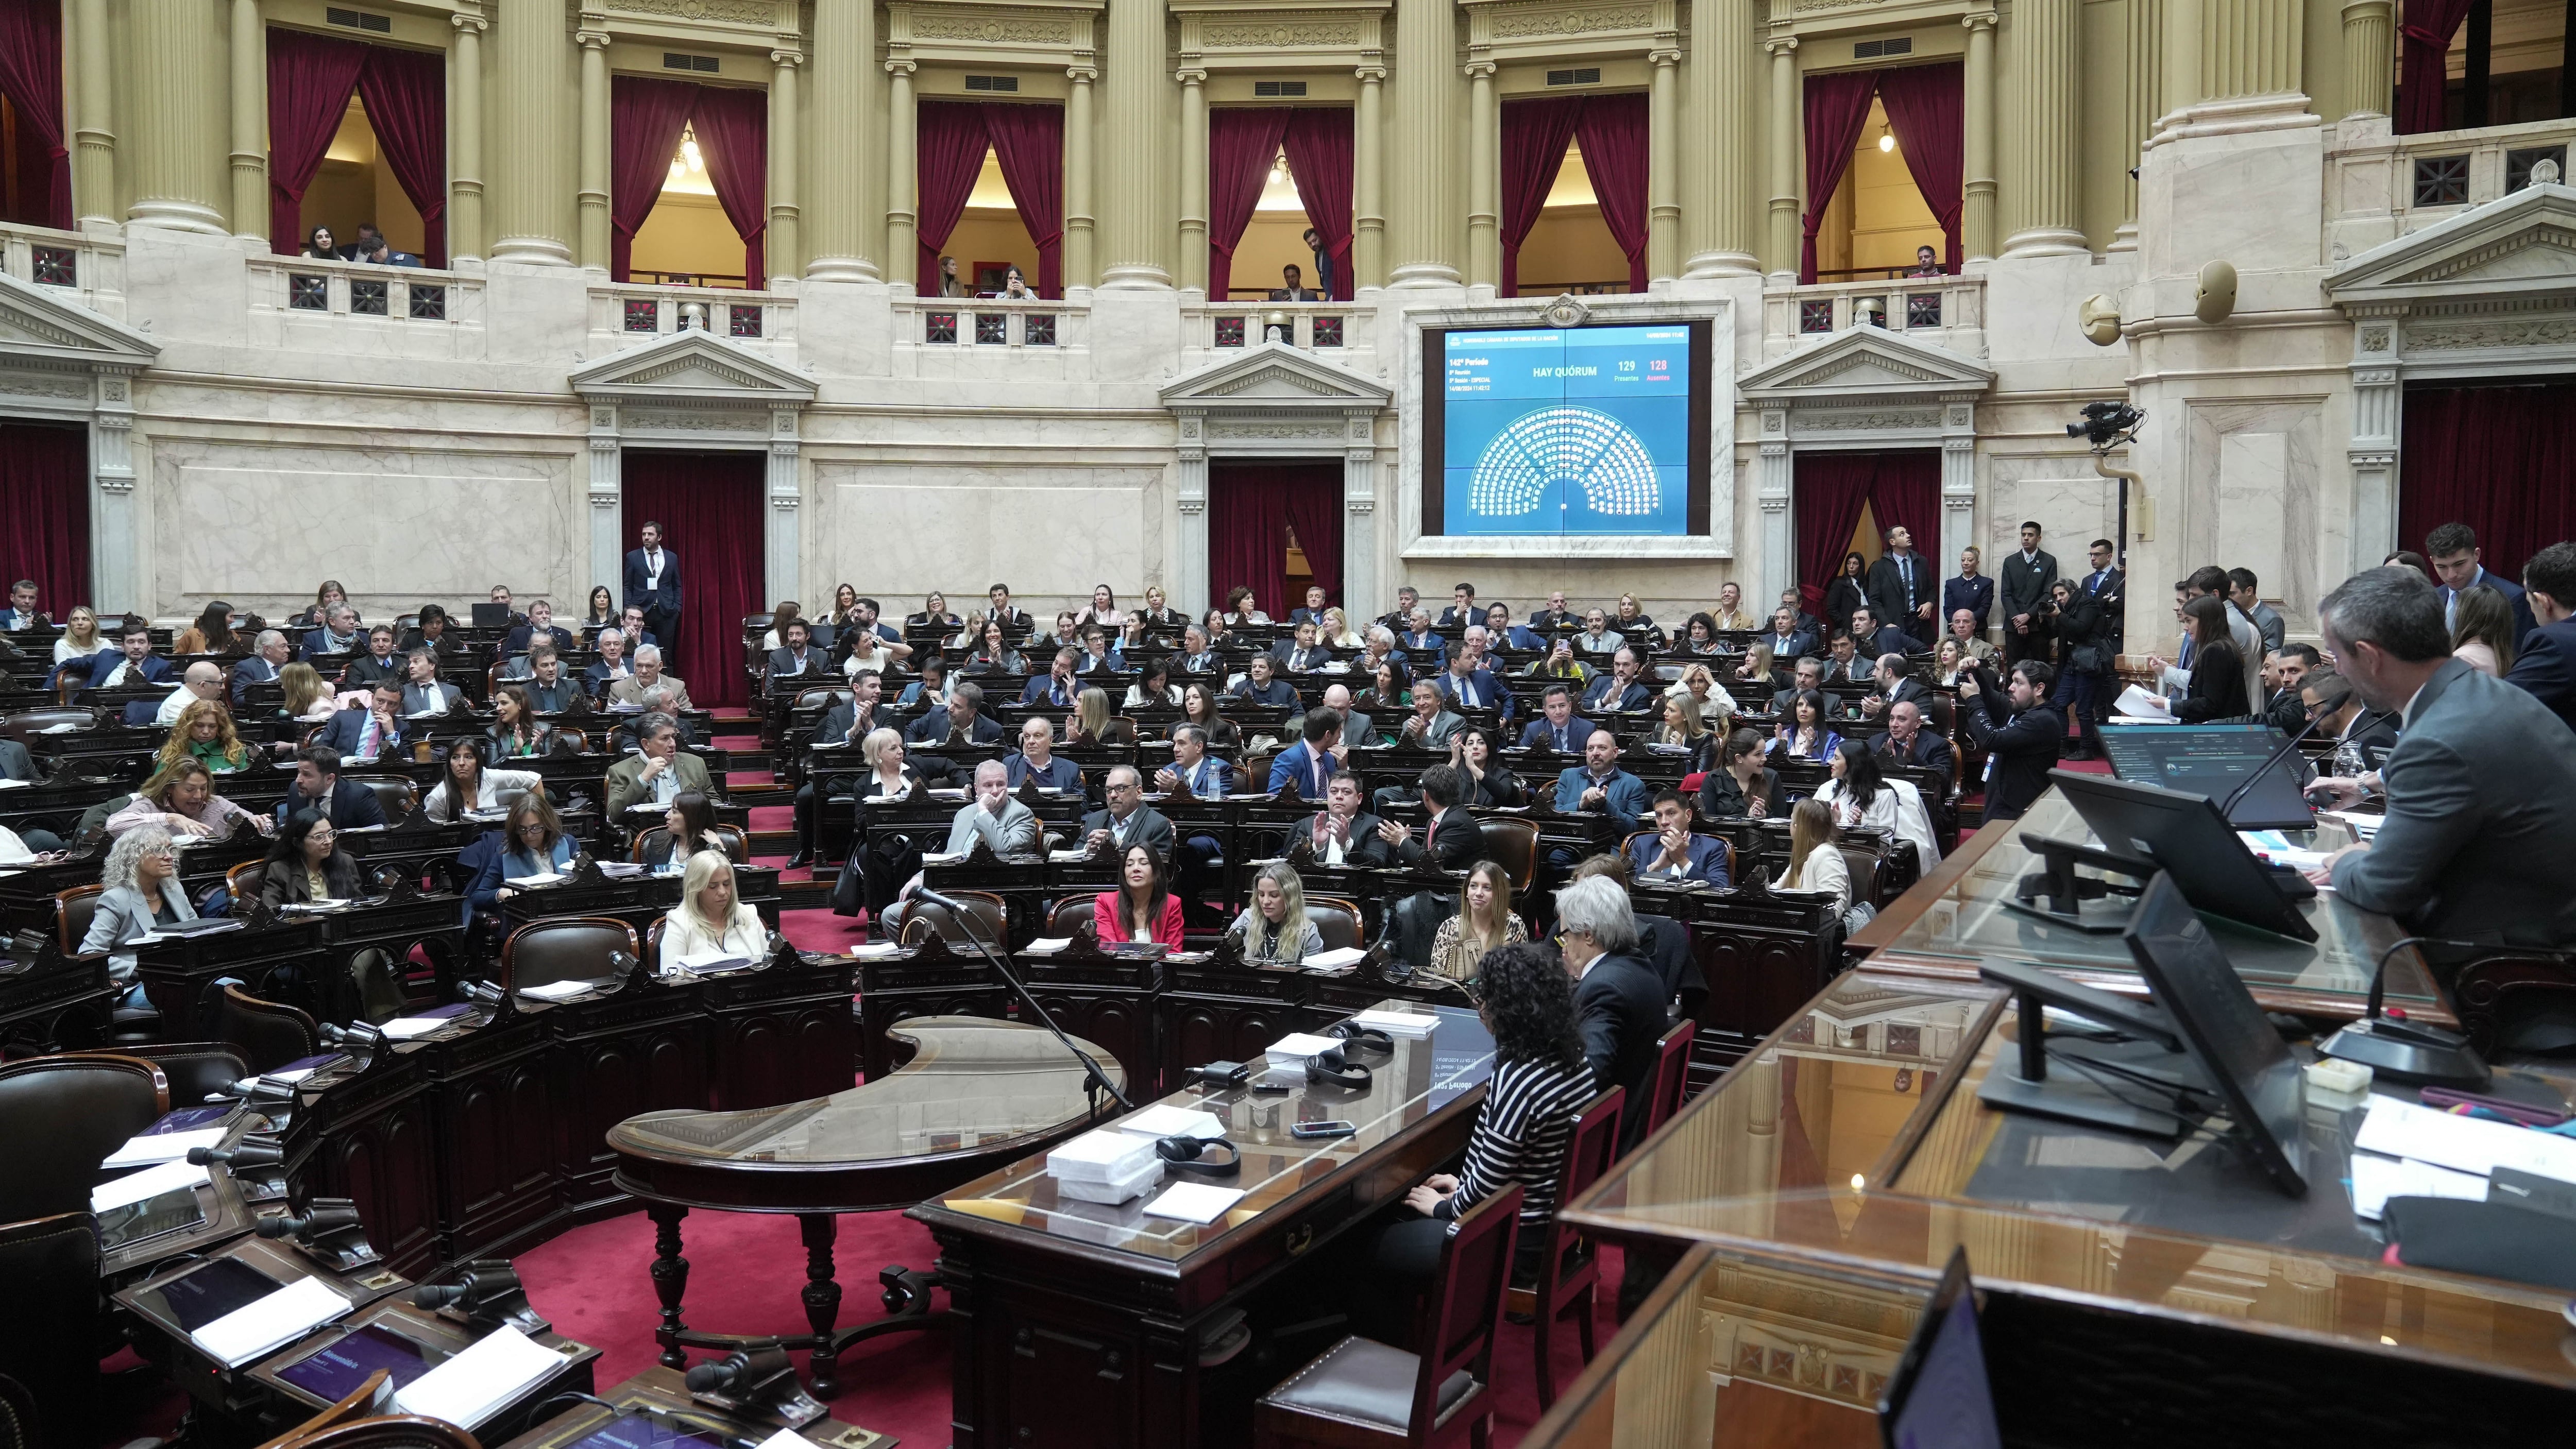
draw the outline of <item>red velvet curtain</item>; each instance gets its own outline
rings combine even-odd
[[[1063,164],[1064,110],[1058,105],[987,103],[982,107],[986,135],[1021,221],[1037,246],[1039,272],[1033,283],[1039,295],[1049,298],[1061,297],[1064,217]]]
[[[1890,125],[1916,186],[1945,233],[1945,269],[1955,275],[1962,267],[1961,225],[1964,160],[1963,119],[1963,66],[1955,62],[1887,69],[1879,73],[1878,95],[1888,115]]]
[[[1213,465],[1209,492],[1210,604],[1219,604],[1237,584],[1255,590],[1255,608],[1283,620],[1290,607],[1285,560],[1290,528],[1294,526],[1313,573],[1330,598],[1339,598],[1341,538],[1338,520],[1342,502],[1342,469],[1339,462]]]
[[[8,99],[21,129],[21,185],[45,187],[46,199],[41,206],[22,204],[19,211],[30,223],[66,229],[74,224],[62,89],[62,46],[60,0],[0,0],[0,95]],[[31,152],[40,150],[47,163],[41,173],[31,175],[22,164]]]
[[[2398,135],[2444,130],[2447,90],[2447,56],[2450,43],[2472,7],[2473,0],[2405,0],[2401,7],[2400,44],[2400,82],[2393,128]]]
[[[2576,385],[2562,384],[2409,389],[2404,394],[2399,481],[2399,546],[2421,552],[2427,532],[2445,522],[2466,522],[2478,535],[2484,568],[2517,583],[2530,555],[2554,542],[2576,537],[2576,410]]]
[[[90,572],[89,454],[87,432],[81,427],[32,424],[0,424],[0,495],[9,505],[0,509],[0,589],[24,577],[39,584],[42,609],[61,622],[75,604],[92,602]],[[117,600],[96,602],[124,608],[136,601]]]
[[[1648,183],[1648,99],[1643,93],[1627,93],[1587,97],[1575,129],[1584,165],[1593,186],[1603,220],[1628,261],[1630,292],[1647,291]]]
[[[1937,450],[1878,452],[1804,451],[1794,453],[1794,515],[1801,590],[1811,613],[1819,610],[1826,586],[1839,574],[1865,506],[1881,529],[1902,525],[1911,531],[1920,547],[1938,548],[1941,456]]]
[[[1586,98],[1571,96],[1542,98],[1505,103],[1501,108],[1500,124],[1501,212],[1500,217],[1501,267],[1499,295],[1518,296],[1517,262],[1520,246],[1535,225],[1580,120]]]
[[[916,146],[917,180],[916,233],[919,245],[917,294],[935,297],[940,289],[938,258],[966,206],[990,143],[982,104],[928,99],[916,102]]]
[[[1817,233],[1825,210],[1830,204],[1851,159],[1882,74],[1876,71],[1809,74],[1804,83],[1807,208],[1803,221],[1803,238],[1799,280],[1804,285],[1818,281]]]
[[[1253,214],[1293,112],[1286,108],[1230,109],[1212,111],[1209,118],[1208,199],[1209,251],[1207,298],[1211,301],[1227,301],[1231,282],[1231,265],[1235,250]]]
[[[1354,297],[1356,284],[1351,272],[1355,151],[1355,124],[1353,111],[1343,108],[1293,108],[1283,138],[1291,172],[1310,225],[1316,229],[1335,265],[1333,287],[1326,289],[1317,278],[1317,290],[1346,301]]]
[[[763,523],[765,454],[750,452],[663,452],[628,449],[621,454],[623,537],[630,537],[647,518],[662,522],[669,545],[683,562],[683,620],[672,666],[687,684],[693,701],[703,706],[742,705],[749,699],[742,644],[742,620],[771,606],[765,596]]]
[[[766,174],[766,120],[769,98],[764,90],[729,87],[700,87],[689,118],[719,204],[745,245],[745,287],[765,291]]]
[[[356,86],[370,123],[398,185],[423,219],[422,260],[428,267],[446,266],[444,215],[447,199],[446,140],[446,64],[444,54],[370,45]]]
[[[273,254],[294,255],[305,241],[300,204],[345,116],[348,103],[369,57],[367,45],[273,26],[267,32],[269,171],[271,183],[271,243]]]
[[[1912,534],[1915,548],[1927,558],[1937,557],[1940,549],[1940,488],[1941,454],[1937,449],[1878,453],[1869,496],[1870,512],[1883,537],[1886,530],[1902,525]],[[1920,630],[1902,621],[1891,621],[1915,634]]]
[[[693,83],[623,75],[611,78],[611,269],[614,280],[629,281],[633,240],[657,202],[700,88]]]

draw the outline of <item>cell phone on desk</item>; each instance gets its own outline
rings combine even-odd
[[[1291,1136],[1298,1139],[1325,1139],[1352,1136],[1357,1129],[1353,1123],[1343,1120],[1329,1120],[1317,1122],[1299,1122],[1290,1127]]]

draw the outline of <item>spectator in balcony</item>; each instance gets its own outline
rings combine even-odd
[[[945,298],[961,298],[970,294],[958,275],[957,263],[953,256],[943,255],[939,259],[938,291],[936,295]]]
[[[361,243],[355,260],[378,265],[420,268],[424,264],[417,255],[392,249],[387,241],[380,235]]]
[[[1334,285],[1331,255],[1322,238],[1315,228],[1309,227],[1303,232],[1303,241],[1311,253],[1315,267],[1318,300],[1329,300],[1333,297]]]
[[[1909,277],[1939,277],[1946,274],[1934,247],[1927,245],[1918,246],[1915,266],[1905,274]]]
[[[317,225],[308,233],[308,242],[302,253],[306,258],[330,260],[346,260],[347,256],[328,227]]]
[[[1268,300],[1297,302],[1323,300],[1321,294],[1302,285],[1301,269],[1291,263],[1283,268],[1283,286],[1268,293]]]
[[[1037,300],[1037,295],[1029,286],[1021,270],[1015,263],[1006,268],[1004,285],[998,296],[1005,300]]]

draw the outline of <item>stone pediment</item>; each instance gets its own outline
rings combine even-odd
[[[1392,396],[1386,386],[1281,342],[1266,341],[1226,360],[1173,380],[1158,391],[1159,400],[1168,408],[1207,411],[1239,409],[1277,410],[1304,408],[1384,408]]]
[[[2338,268],[2324,283],[2325,293],[2342,307],[2384,302],[2471,301],[2517,302],[2576,293],[2576,188],[2552,184],[2530,186],[2369,250]]]
[[[1756,405],[1876,397],[1925,401],[1982,394],[1991,384],[1995,374],[1975,360],[1877,327],[1854,327],[1767,365],[1739,379],[1741,395]]]
[[[157,357],[158,346],[145,335],[103,315],[60,298],[47,288],[0,274],[0,360],[91,368],[140,369]]]
[[[571,389],[587,398],[636,403],[677,403],[749,406],[800,405],[813,401],[817,386],[810,378],[739,343],[696,329],[675,333],[647,345],[584,364],[568,375]]]

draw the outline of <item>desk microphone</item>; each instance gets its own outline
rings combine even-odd
[[[385,1041],[381,1030],[371,1024],[360,1022],[352,1022],[344,1026],[326,1023],[317,1027],[317,1035],[323,1044],[338,1047],[374,1046]]]
[[[274,1145],[244,1142],[230,1148],[196,1147],[188,1150],[186,1160],[190,1165],[201,1166],[224,1164],[237,1170],[278,1164],[282,1161],[282,1149]]]
[[[693,1394],[719,1394],[738,1398],[793,1366],[784,1347],[774,1346],[737,1351],[722,1358],[701,1363],[688,1368],[684,1377],[685,1387]]]
[[[279,1214],[260,1217],[254,1229],[257,1236],[268,1239],[297,1238],[312,1242],[334,1232],[360,1226],[360,1215],[354,1207],[323,1207],[315,1206],[301,1216]]]
[[[2382,1016],[2387,963],[2405,946],[2420,944],[2472,950],[2515,950],[2461,940],[2423,936],[2405,936],[2383,951],[2370,979],[2364,1018],[2335,1032],[2317,1046],[2322,1055],[2355,1062],[2399,1080],[2454,1084],[2484,1091],[2491,1079],[2490,1070],[2464,1035],[2408,1019],[2402,1011],[2395,1017]],[[2558,955],[2544,950],[2533,950],[2533,955]]]
[[[2232,810],[2251,790],[2259,781],[2291,753],[2322,724],[2323,717],[2311,715],[2306,725],[2273,752],[2263,763],[2220,803],[2219,813],[2232,824]]]

